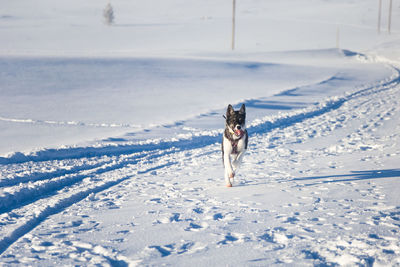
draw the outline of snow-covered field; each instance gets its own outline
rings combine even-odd
[[[400,5],[393,0],[391,34],[387,33],[387,13],[389,1],[383,0],[381,34],[376,30],[378,1],[315,0],[283,1],[237,0],[236,51],[230,51],[232,1],[159,0],[139,1],[113,0],[115,22],[111,27],[102,24],[102,12],[108,1],[22,1],[2,1],[0,15],[0,265],[52,266],[56,265],[143,266],[238,266],[335,266],[400,266],[400,204],[399,189],[400,167]],[[228,104],[238,107],[242,102],[247,106],[247,128],[250,136],[249,147],[233,188],[225,188],[220,147],[224,122],[222,117]]]

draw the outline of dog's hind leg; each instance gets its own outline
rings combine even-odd
[[[234,172],[236,173],[236,171],[239,167],[242,161],[244,154],[245,151],[241,152],[236,156],[232,162],[232,167]]]

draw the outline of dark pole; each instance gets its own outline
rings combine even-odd
[[[380,33],[381,21],[381,16],[382,4],[382,0],[379,0],[379,4],[378,15],[378,34]]]
[[[391,31],[391,23],[392,7],[392,0],[390,0],[389,7],[388,23],[388,32],[390,35]]]
[[[235,15],[236,11],[235,13],[236,5],[236,0],[233,0],[232,18],[232,50],[236,49],[235,48]]]

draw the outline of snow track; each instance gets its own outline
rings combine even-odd
[[[193,133],[189,137],[167,140],[152,140],[138,143],[92,147],[78,147],[45,150],[26,155],[18,153],[6,158],[0,158],[0,255],[4,255],[8,248],[51,216],[59,213],[82,200],[127,181],[134,183],[139,175],[150,174],[162,169],[172,168],[181,162],[201,160],[212,155],[219,158],[219,144],[221,137],[220,131],[211,131],[204,134]],[[306,143],[313,139],[333,135],[337,138],[336,143],[329,147],[322,147],[310,153],[314,153],[313,158],[350,153],[356,151],[373,149],[380,146],[379,142],[367,143],[372,139],[371,134],[381,123],[399,114],[400,79],[399,70],[392,65],[393,74],[390,78],[372,86],[367,86],[345,95],[331,98],[315,106],[282,114],[278,116],[262,118],[255,121],[247,128],[252,140],[247,165],[263,157],[254,155],[271,153],[271,149],[290,144]],[[262,246],[278,250],[284,247],[297,249],[305,258],[319,264],[340,264],[347,259],[333,256],[337,246],[342,247],[351,263],[368,264],[379,256],[388,256],[387,262],[391,262],[391,255],[400,252],[398,240],[384,239],[390,243],[390,248],[386,248],[386,253],[364,257],[361,248],[347,236],[340,240],[328,240],[328,248],[324,242],[308,248],[299,244],[308,243],[293,227],[265,229],[259,236],[247,236],[242,233],[229,232],[222,236],[220,240],[214,242],[217,248],[238,243],[264,242]],[[328,176],[288,178],[281,174],[271,184],[293,182],[294,186],[304,188],[331,183],[350,182],[370,176],[375,174],[366,172],[357,174],[348,179],[346,175],[340,176],[340,180],[333,180]],[[202,244],[191,242],[182,243],[150,245],[141,257],[157,265],[144,255],[150,251],[157,251],[162,257],[177,256],[192,250],[202,250]],[[284,225],[301,225],[304,232],[315,232],[312,223],[318,221],[317,217],[310,218],[307,223],[295,212],[284,217]],[[382,216],[391,227],[395,227],[398,209],[376,212],[369,206],[363,207],[370,216]],[[208,228],[209,221],[192,222],[184,229],[188,232],[196,232]],[[244,181],[244,185],[252,185],[263,182],[264,177],[245,165],[249,174],[256,178],[252,181]],[[364,240],[374,239],[374,246],[381,248],[385,245],[378,244],[383,237],[370,235],[369,237],[358,237],[363,246],[372,246]],[[124,258],[111,256],[106,253],[101,254],[102,248],[90,246],[92,253],[98,252],[110,261],[116,260],[126,263]],[[213,213],[214,221],[229,220],[229,214]],[[175,214],[160,223],[181,222],[180,215]],[[357,131],[350,133],[342,129],[349,125],[358,123]],[[388,145],[388,139],[398,138],[398,133],[383,138],[381,146]],[[381,176],[399,176],[396,170],[384,172]],[[152,197],[148,203],[160,203],[162,198]],[[313,198],[314,206],[318,208],[321,198]],[[201,217],[206,207],[198,207],[198,213]],[[285,156],[291,159],[290,149],[276,153],[289,153]],[[291,257],[282,252],[282,261]],[[259,258],[251,261],[264,263],[265,259]],[[172,192],[162,191],[167,197]],[[301,163],[301,159],[297,159],[295,165]],[[291,245],[288,239],[294,240]],[[375,177],[381,177],[376,172]]]
[[[2,238],[0,241],[0,252],[4,252],[5,249],[19,238],[31,230],[50,215],[60,212],[69,206],[83,199],[92,193],[96,193],[102,191],[122,182],[138,173],[144,173],[167,166],[165,165],[158,165],[154,167],[146,167],[151,165],[154,160],[160,161],[163,155],[171,153],[171,149],[166,149],[161,151],[156,151],[152,153],[142,153],[130,155],[124,155],[117,158],[111,158],[106,162],[100,159],[96,159],[102,162],[101,166],[96,165],[88,165],[87,168],[79,168],[68,174],[56,176],[66,171],[60,170],[54,171],[50,173],[53,178],[40,180],[35,182],[28,181],[17,186],[9,186],[4,188],[0,203],[1,203],[0,211],[2,223],[7,222],[12,228],[4,227],[1,228]],[[118,174],[127,166],[142,166],[146,166],[139,171],[133,168],[131,176],[124,173],[123,178]],[[37,172],[34,176],[38,177],[40,176]],[[45,177],[49,174],[41,173]],[[54,164],[53,161],[47,164]]]
[[[96,123],[88,123],[76,121],[48,121],[29,119],[6,118],[0,116],[0,121],[11,122],[22,123],[37,124],[41,124],[54,125],[63,126],[67,125],[71,126],[95,127],[110,128],[140,128],[140,125],[120,124]]]

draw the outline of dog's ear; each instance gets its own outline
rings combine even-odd
[[[226,115],[227,119],[228,117],[234,115],[235,113],[233,108],[232,105],[229,104],[227,110]]]
[[[242,105],[239,111],[240,114],[245,114],[246,113],[245,104],[242,104]]]

